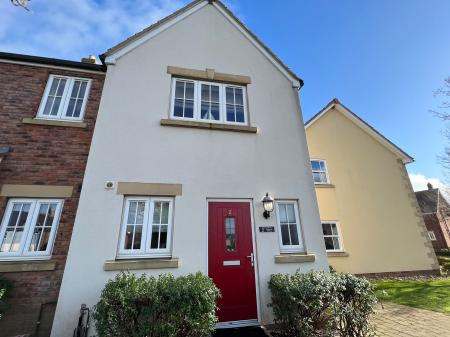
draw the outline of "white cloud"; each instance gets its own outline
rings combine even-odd
[[[98,55],[130,36],[185,5],[188,0],[79,0],[50,1],[30,1],[28,6],[32,9],[32,13],[13,6],[9,1],[0,1],[0,51],[12,52],[78,60],[89,54]]]
[[[446,189],[448,188],[440,179],[436,178],[429,178],[422,174],[415,174],[411,173],[410,172],[409,177],[413,186],[414,191],[418,191],[427,189],[427,184],[430,183],[432,184],[434,188]]]

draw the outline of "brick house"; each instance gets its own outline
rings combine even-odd
[[[438,188],[433,188],[432,184],[428,183],[428,189],[426,190],[415,192],[428,232],[429,237],[435,250],[450,248],[450,206],[443,194]]]
[[[105,73],[104,67],[87,61],[77,62],[0,52],[0,145],[0,276],[13,282],[13,288],[6,299],[9,305],[0,321],[0,336],[12,336],[20,334],[32,334],[36,336],[49,336],[64,269],[87,159],[102,91]]]

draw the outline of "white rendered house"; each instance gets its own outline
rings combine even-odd
[[[298,94],[302,81],[290,70],[219,1],[198,0],[107,51],[103,56],[108,68],[98,116],[52,332],[53,337],[69,337],[77,323],[80,305],[84,303],[91,308],[95,305],[106,282],[122,270],[155,275],[162,273],[185,274],[200,271],[212,277],[222,292],[219,315],[221,327],[270,323],[272,319],[268,281],[272,273],[318,270],[328,270],[327,261]],[[273,211],[266,219],[261,201],[267,192],[275,201]]]

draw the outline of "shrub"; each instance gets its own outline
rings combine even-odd
[[[268,285],[272,293],[272,303],[275,320],[275,335],[285,337],[325,337],[338,335],[344,337],[363,337],[373,335],[370,320],[376,302],[371,284],[366,280],[347,274],[317,272],[303,273],[298,272],[293,275],[279,274],[272,275]]]
[[[96,322],[98,337],[142,337],[146,336],[159,337],[196,337],[209,336],[217,320],[215,315],[216,307],[216,300],[219,295],[219,291],[211,280],[206,276],[200,273],[176,278],[169,274],[163,274],[156,278],[143,275],[139,277],[129,273],[120,273],[112,280],[108,281],[102,292],[100,301],[95,305],[93,316]]]
[[[0,320],[2,316],[2,313],[8,306],[5,300],[7,293],[12,287],[12,282],[0,276]]]
[[[369,281],[363,278],[359,278],[349,274],[337,274],[336,279],[338,286],[336,287],[338,291],[337,296],[338,298],[334,313],[336,320],[336,328],[340,337],[361,337],[373,335],[373,328],[370,323],[371,316],[374,314],[374,307],[377,301],[375,296],[373,287]]]

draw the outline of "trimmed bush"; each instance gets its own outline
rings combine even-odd
[[[272,303],[275,320],[274,334],[281,337],[329,337],[338,335],[344,337],[365,337],[373,335],[370,320],[376,300],[371,284],[367,280],[358,278],[349,274],[315,272],[305,273],[298,272],[293,275],[281,274],[272,275],[269,285],[272,295]]]
[[[101,294],[101,299],[95,307],[93,315],[96,322],[96,328],[99,337],[185,337],[196,337],[209,336],[217,320],[215,315],[216,307],[216,300],[219,295],[219,291],[210,278],[200,273],[176,278],[169,274],[163,274],[156,278],[143,275],[139,277],[129,273],[121,273],[107,283]]]

